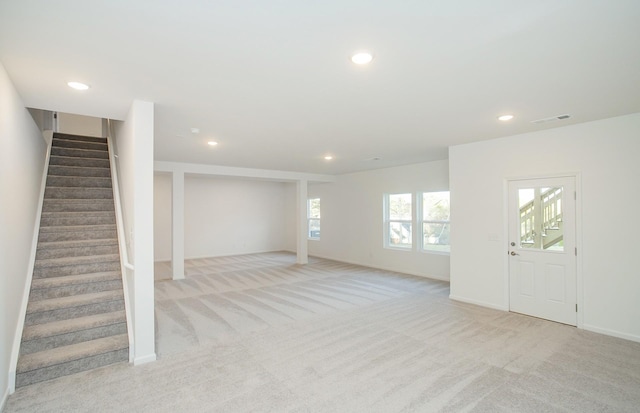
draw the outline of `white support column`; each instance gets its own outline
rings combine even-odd
[[[308,264],[307,221],[307,210],[308,182],[305,180],[297,180],[297,219],[296,225],[297,253],[297,264]]]
[[[173,280],[185,279],[184,262],[184,176],[184,172],[180,171],[173,171],[172,176],[172,276]]]

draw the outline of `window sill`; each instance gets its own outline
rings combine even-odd
[[[445,251],[427,250],[424,249],[420,250],[421,253],[437,255],[450,256],[450,251]]]
[[[384,248],[387,249],[397,251],[401,251],[410,252],[414,251],[414,250],[413,246],[409,246],[405,247],[395,246],[385,245]]]

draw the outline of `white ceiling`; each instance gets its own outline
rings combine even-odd
[[[134,98],[155,102],[155,159],[159,160],[333,174],[447,158],[447,146],[621,115],[640,111],[640,0],[436,0],[400,1],[328,0],[313,2],[297,0],[181,0],[124,0],[96,1],[0,0],[0,59],[28,107],[123,120]],[[367,67],[356,67],[348,59],[351,52],[365,48],[373,51],[376,59]],[[531,120],[568,113],[573,116],[567,120],[537,125]],[[76,92],[65,86],[68,80],[84,81],[92,86],[88,92]],[[495,118],[502,113],[515,113],[515,120],[501,124]],[[216,149],[206,146],[208,138],[220,142]],[[322,159],[328,152],[336,157],[331,163]],[[202,130],[198,136],[190,132],[192,126]]]

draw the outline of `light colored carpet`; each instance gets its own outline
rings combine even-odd
[[[295,265],[295,256],[283,252],[245,256],[191,260],[186,263],[187,279],[179,282],[164,280],[171,272],[167,264],[157,264],[156,303],[158,362],[136,367],[120,364],[21,388],[8,400],[6,412],[345,412],[637,412],[640,407],[640,344],[584,331],[575,328],[525,316],[487,309],[448,300],[448,283],[318,259],[305,266]]]

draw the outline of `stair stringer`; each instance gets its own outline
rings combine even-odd
[[[46,142],[47,146],[40,188],[40,193],[36,212],[32,242],[25,284],[21,301],[21,306],[14,335],[11,354],[8,377],[9,389],[9,394],[15,393],[17,367],[25,321],[34,270],[40,229],[41,217],[43,208],[46,185],[49,167],[54,132],[46,129],[43,133],[43,138]]]
[[[113,198],[115,207],[116,227],[120,256],[120,263],[122,278],[128,338],[129,342],[129,362],[134,363],[135,347],[135,340],[134,329],[132,324],[134,319],[131,309],[131,299],[129,285],[130,280],[135,267],[129,262],[128,255],[128,250],[126,242],[124,221],[121,204],[118,173],[118,168],[116,160],[116,148],[110,132],[108,134],[107,139],[111,176],[112,182]]]

